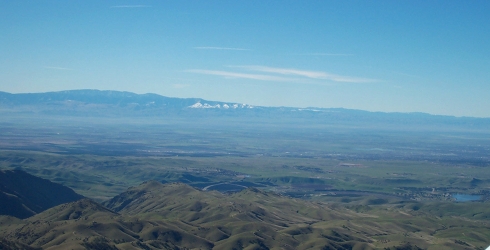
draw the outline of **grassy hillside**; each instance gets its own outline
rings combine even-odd
[[[155,181],[148,181],[123,193],[104,203],[107,208],[87,199],[57,206],[27,219],[21,220],[10,217],[0,217],[0,237],[10,244],[25,245],[53,249],[318,249],[482,249],[490,240],[490,223],[482,221],[476,223],[470,220],[449,216],[438,217],[419,211],[397,208],[348,209],[336,205],[293,199],[271,192],[265,192],[253,187],[231,195],[214,192],[204,192],[180,183],[161,184]]]
[[[83,196],[79,195],[69,188],[61,185],[29,174],[19,170],[0,170],[0,205],[0,215],[9,215],[21,218],[26,218],[43,211],[54,206],[64,203],[77,200],[83,198]]]

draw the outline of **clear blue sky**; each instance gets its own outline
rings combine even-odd
[[[267,106],[334,107],[389,112],[417,112],[461,116],[490,117],[490,1],[416,1],[374,1],[282,0],[174,1],[100,0],[72,1],[68,0],[48,1],[0,0],[0,91],[13,92],[41,92],[76,89],[120,90],[141,93],[153,93],[175,97],[198,97],[210,100],[235,102]]]

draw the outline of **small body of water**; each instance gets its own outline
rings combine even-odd
[[[482,198],[480,195],[460,194],[455,193],[457,194],[452,194],[452,197],[458,202],[476,201],[483,199]]]

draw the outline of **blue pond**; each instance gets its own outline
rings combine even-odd
[[[455,193],[457,194],[452,194],[452,198],[453,196],[457,202],[459,202],[476,201],[481,200],[482,197],[479,195],[460,194]]]

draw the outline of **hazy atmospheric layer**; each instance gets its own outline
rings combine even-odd
[[[338,107],[375,111],[420,112],[461,116],[489,117],[490,69],[489,21],[490,3],[486,1],[305,1],[137,1],[57,1],[53,0],[33,1],[0,1],[0,90],[10,92],[41,92],[74,89],[106,89],[158,94],[177,97],[193,97],[263,106]]]

